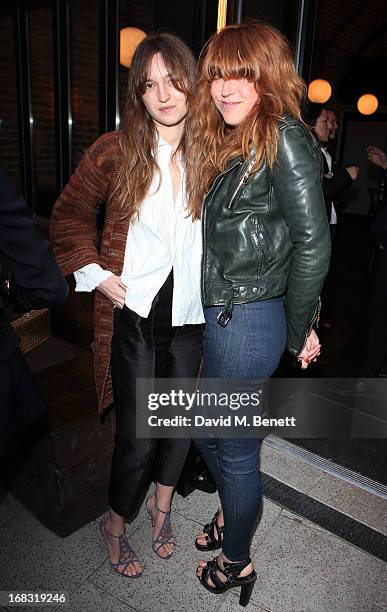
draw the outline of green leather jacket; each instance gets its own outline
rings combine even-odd
[[[330,255],[330,237],[321,183],[322,173],[321,153],[317,142],[307,129],[294,119],[287,117],[280,122],[277,161],[271,173],[265,163],[253,177],[248,173],[253,154],[245,162],[241,157],[231,161],[225,171],[216,178],[204,201],[203,232],[202,300],[205,306],[224,306],[217,321],[224,326],[232,316],[233,305],[277,297],[284,294],[288,336],[288,348],[293,355],[300,355],[307,336],[319,313],[319,297],[329,265]]]

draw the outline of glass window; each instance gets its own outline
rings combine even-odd
[[[0,98],[0,161],[1,165],[7,173],[10,179],[17,184],[21,189],[22,185],[21,172],[20,138],[19,140],[18,121],[16,61],[15,28],[13,16],[0,16],[0,30],[2,34],[0,38],[0,89],[1,93]]]
[[[35,205],[38,212],[40,207],[39,199],[45,199],[55,192],[56,184],[55,111],[53,68],[53,32],[52,14],[50,6],[32,10],[28,12],[28,23],[30,59],[32,118],[33,123],[32,138],[33,161],[35,186]]]
[[[95,3],[88,0],[72,0],[70,4],[70,44],[71,106],[72,112],[71,135],[71,157],[73,170],[79,162],[83,153],[99,136],[99,74],[100,66],[99,62],[100,52],[100,13]]]

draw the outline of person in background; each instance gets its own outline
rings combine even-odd
[[[208,379],[237,380],[259,390],[262,381],[274,374],[286,345],[304,369],[320,354],[320,343],[313,326],[319,311],[319,296],[329,264],[330,242],[321,183],[321,155],[317,143],[301,120],[300,105],[305,86],[295,69],[289,44],[280,32],[267,23],[249,22],[241,25],[227,27],[211,37],[200,55],[195,99],[190,108],[187,133],[190,154],[187,159],[187,190],[193,208],[203,207],[202,295],[206,322],[204,337],[202,384]],[[195,440],[217,484],[222,507],[195,540],[195,546],[202,551],[223,550],[212,561],[199,561],[197,576],[202,586],[218,595],[231,588],[241,588],[240,605],[247,605],[257,576],[250,555],[250,544],[262,503],[262,496],[259,472],[259,438],[214,438]]]
[[[375,146],[370,145],[367,149],[367,157],[371,162],[384,170],[387,170],[387,156],[385,152],[381,149]]]
[[[328,110],[321,104],[313,103],[309,103],[307,112],[306,121],[311,128],[319,143],[323,157],[323,189],[332,242],[334,239],[338,219],[337,198],[341,190],[351,186],[352,182],[358,178],[359,168],[356,166],[341,167],[332,156],[328,149],[329,142],[335,138],[337,127],[337,120],[333,112]]]
[[[333,142],[336,138],[336,134],[338,129],[338,124],[337,117],[335,112],[331,110],[327,110],[328,119],[329,135],[329,140]]]
[[[146,37],[136,49],[129,72],[127,96],[121,131],[104,134],[89,148],[54,208],[51,225],[51,234],[57,259],[65,274],[75,273],[76,291],[95,291],[95,371],[100,410],[111,404],[113,394],[117,420],[116,438],[111,470],[108,513],[101,522],[101,530],[109,552],[113,569],[125,577],[140,577],[144,567],[130,546],[125,533],[125,520],[131,521],[135,518],[152,478],[156,481],[156,492],[147,499],[146,507],[153,524],[153,550],[160,558],[169,559],[176,548],[170,518],[172,495],[188,452],[190,440],[136,438],[136,378],[197,378],[202,352],[202,325],[204,321],[200,295],[201,234],[200,213],[187,206],[184,185],[184,163],[186,154],[185,117],[194,92],[196,67],[192,53],[180,39],[167,32]],[[95,213],[97,204],[107,201],[105,223],[99,249]]]
[[[322,296],[322,315],[320,323],[321,327],[330,329],[332,325],[331,321],[333,313],[332,297],[334,289],[332,285],[335,265],[335,240],[337,224],[341,213],[338,199],[343,189],[349,188],[358,177],[359,171],[358,166],[349,166],[345,168],[340,166],[329,151],[329,145],[335,137],[338,125],[336,115],[321,104],[313,103],[308,103],[306,121],[311,128],[320,145],[323,163],[323,176],[322,183],[326,209],[332,244],[332,252],[331,267],[324,288]]]
[[[29,207],[5,173],[0,168],[0,381],[0,453],[6,451],[15,435],[37,418],[45,413],[46,407],[38,391],[19,347],[20,340],[10,324],[10,316],[11,312],[22,313],[34,309],[44,308],[65,301],[68,295],[68,286],[54,259],[51,249]]]
[[[361,375],[365,377],[379,377],[385,360],[387,356],[387,326],[386,322],[387,304],[387,205],[385,197],[382,208],[376,216],[370,229],[375,245],[375,253],[371,273],[369,297],[367,337],[364,362]],[[384,184],[387,180],[387,154],[376,146],[368,146],[367,151],[367,156],[370,162],[382,169]]]

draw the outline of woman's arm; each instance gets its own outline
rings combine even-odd
[[[101,264],[98,249],[98,236],[96,222],[96,206],[107,199],[111,184],[111,175],[117,152],[117,133],[109,133],[100,137],[85,153],[81,161],[54,206],[50,226],[50,236],[54,252],[59,265],[65,275],[72,273],[91,263]]]
[[[73,273],[76,281],[76,286],[75,291],[80,292],[85,291],[90,292],[96,289],[108,298],[116,306],[123,308],[125,302],[126,292],[126,287],[122,282],[120,277],[107,270],[103,270],[100,265],[92,263],[85,266],[77,271]]]
[[[293,355],[300,355],[319,311],[319,297],[329,265],[330,255],[330,238],[321,183],[321,154],[307,130],[299,124],[293,123],[285,126],[280,130],[277,161],[272,174],[272,180],[275,193],[287,225],[294,248],[285,299],[285,305],[288,333],[288,348]]]

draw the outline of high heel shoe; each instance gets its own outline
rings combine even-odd
[[[163,555],[159,552],[161,548],[167,544],[171,544],[175,547],[175,541],[172,532],[170,517],[171,511],[166,511],[162,510],[157,506],[156,501],[156,496],[153,494],[147,498],[146,503],[146,508],[152,522],[152,526],[154,529],[155,522],[155,518],[153,513],[153,509],[160,513],[165,515],[165,517],[159,533],[156,537],[152,539],[152,548],[155,553],[161,558],[166,560],[170,559],[174,552],[174,550],[167,555]],[[148,503],[151,497],[155,497],[155,502],[153,508],[149,509]]]
[[[197,542],[198,538],[195,539],[195,546],[198,550],[203,551],[211,551],[216,550],[222,548],[224,526],[220,527],[217,520],[221,509],[219,508],[210,523],[205,524],[203,528],[204,535],[206,540],[206,544],[201,544]],[[217,537],[215,537],[215,532],[216,534]]]
[[[240,578],[239,575],[251,562],[250,558],[244,561],[238,562],[224,562],[222,569],[219,564],[216,557],[207,563],[202,572],[198,577],[202,585],[209,591],[215,594],[221,594],[231,588],[241,587],[239,604],[244,607],[248,605],[257,577],[256,573],[254,570],[248,575]],[[226,578],[225,583],[219,578],[218,573],[223,574]],[[209,585],[210,579],[214,586]]]
[[[139,571],[136,570],[135,564],[141,565],[136,555],[130,546],[126,536],[125,529],[123,533],[119,535],[115,535],[106,528],[107,516],[106,514],[101,520],[100,525],[100,530],[107,546],[106,534],[113,538],[118,540],[119,546],[119,558],[116,563],[110,562],[113,569],[122,576],[130,578],[136,578],[141,577],[143,570]],[[135,573],[131,574],[126,574],[126,568],[131,565]]]

